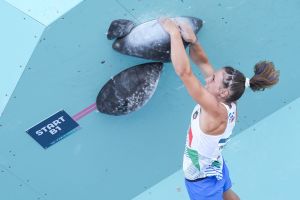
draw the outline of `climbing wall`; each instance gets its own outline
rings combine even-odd
[[[174,199],[183,199],[187,198],[180,169],[190,114],[195,104],[174,72],[170,63],[165,65],[155,93],[149,102],[138,111],[128,115],[116,117],[103,114],[91,109],[101,88],[110,78],[126,68],[149,61],[123,55],[111,50],[112,41],[106,40],[106,33],[111,20],[124,18],[131,20],[138,24],[162,16],[194,16],[202,19],[206,22],[200,31],[198,37],[216,69],[229,64],[236,67],[249,77],[253,76],[253,65],[260,60],[272,60],[281,72],[279,84],[271,90],[255,94],[248,90],[238,103],[239,117],[230,148],[225,150],[234,186],[243,199],[260,199],[260,196],[254,196],[242,187],[248,187],[249,181],[255,185],[257,181],[250,172],[240,176],[240,167],[249,167],[251,162],[256,172],[266,170],[265,166],[243,159],[244,152],[257,154],[266,149],[264,156],[270,156],[273,166],[283,166],[274,164],[276,157],[272,150],[279,148],[271,133],[267,135],[268,127],[284,126],[285,122],[296,117],[287,110],[277,116],[275,121],[271,116],[282,109],[286,109],[299,95],[298,79],[300,72],[295,54],[300,48],[298,38],[300,31],[299,1],[295,0],[262,1],[238,0],[219,1],[215,0],[168,0],[164,1],[128,0],[101,1],[91,0],[80,1],[76,0],[68,1],[48,0],[41,3],[30,0],[23,1],[4,0],[0,1],[0,19],[2,27],[0,34],[0,113],[2,113],[0,120],[0,199],[12,200],[25,199],[47,199],[51,200],[70,199],[168,199],[168,194]],[[75,116],[80,127],[60,141],[45,149],[38,144],[26,131],[60,110],[64,110],[71,116]],[[288,134],[298,129],[290,124],[291,130],[284,132],[291,140],[296,141],[300,138],[295,134]],[[288,153],[294,149],[286,143],[289,148],[283,148],[281,153],[290,159],[294,156]],[[251,187],[251,193],[262,194],[261,187]],[[272,184],[279,180],[277,176],[268,176]],[[260,146],[256,150],[255,139],[269,147]],[[201,73],[193,66],[195,72],[202,82]],[[276,199],[285,195],[284,192],[269,199]],[[250,137],[252,141],[247,150],[245,146]],[[289,164],[285,169],[289,172],[298,168],[291,168]],[[291,109],[297,110],[299,105],[294,103]],[[257,125],[265,128],[255,128],[254,134],[248,137]],[[290,172],[287,178],[295,180]],[[164,189],[160,189],[160,183],[165,184]],[[269,168],[275,175],[276,169]],[[286,190],[293,197],[292,191]],[[263,143],[269,139],[273,142]]]

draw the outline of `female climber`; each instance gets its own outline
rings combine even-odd
[[[228,170],[222,156],[221,151],[227,142],[235,125],[237,116],[236,105],[237,101],[243,94],[246,88],[250,87],[254,91],[260,91],[270,87],[277,83],[279,79],[279,73],[275,68],[272,62],[264,61],[258,62],[254,67],[254,76],[250,79],[238,70],[228,65],[216,71],[209,61],[203,49],[197,40],[197,38],[189,25],[166,18],[163,18],[158,20],[166,32],[170,35],[171,43],[171,60],[175,71],[184,84],[190,96],[195,100],[197,104],[192,112],[190,126],[188,130],[183,161],[183,169],[185,177],[185,183],[190,199],[195,200],[239,200],[238,195],[233,192]],[[207,83],[203,86],[193,73],[191,69],[189,59],[184,47],[182,39],[190,43],[189,53],[192,60],[200,69]]]

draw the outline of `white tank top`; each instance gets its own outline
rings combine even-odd
[[[200,128],[200,105],[196,105],[193,111],[191,118],[191,123],[188,132],[187,136],[185,149],[183,163],[183,169],[186,179],[193,180],[210,176],[215,176],[218,180],[222,179],[223,158],[222,157],[221,152],[223,148],[228,141],[232,133],[232,131],[235,125],[236,117],[236,105],[232,102],[230,108],[228,105],[221,103],[227,108],[228,117],[227,126],[224,133],[216,136],[207,134],[203,132]]]

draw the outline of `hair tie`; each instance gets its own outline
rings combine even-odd
[[[245,83],[245,88],[251,87],[250,86],[250,79],[248,78],[246,78]]]

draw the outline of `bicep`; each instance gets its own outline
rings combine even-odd
[[[184,84],[189,94],[203,109],[212,114],[218,114],[219,109],[218,108],[219,105],[215,97],[206,90],[197,78],[192,72],[189,73],[184,75],[180,77]]]

